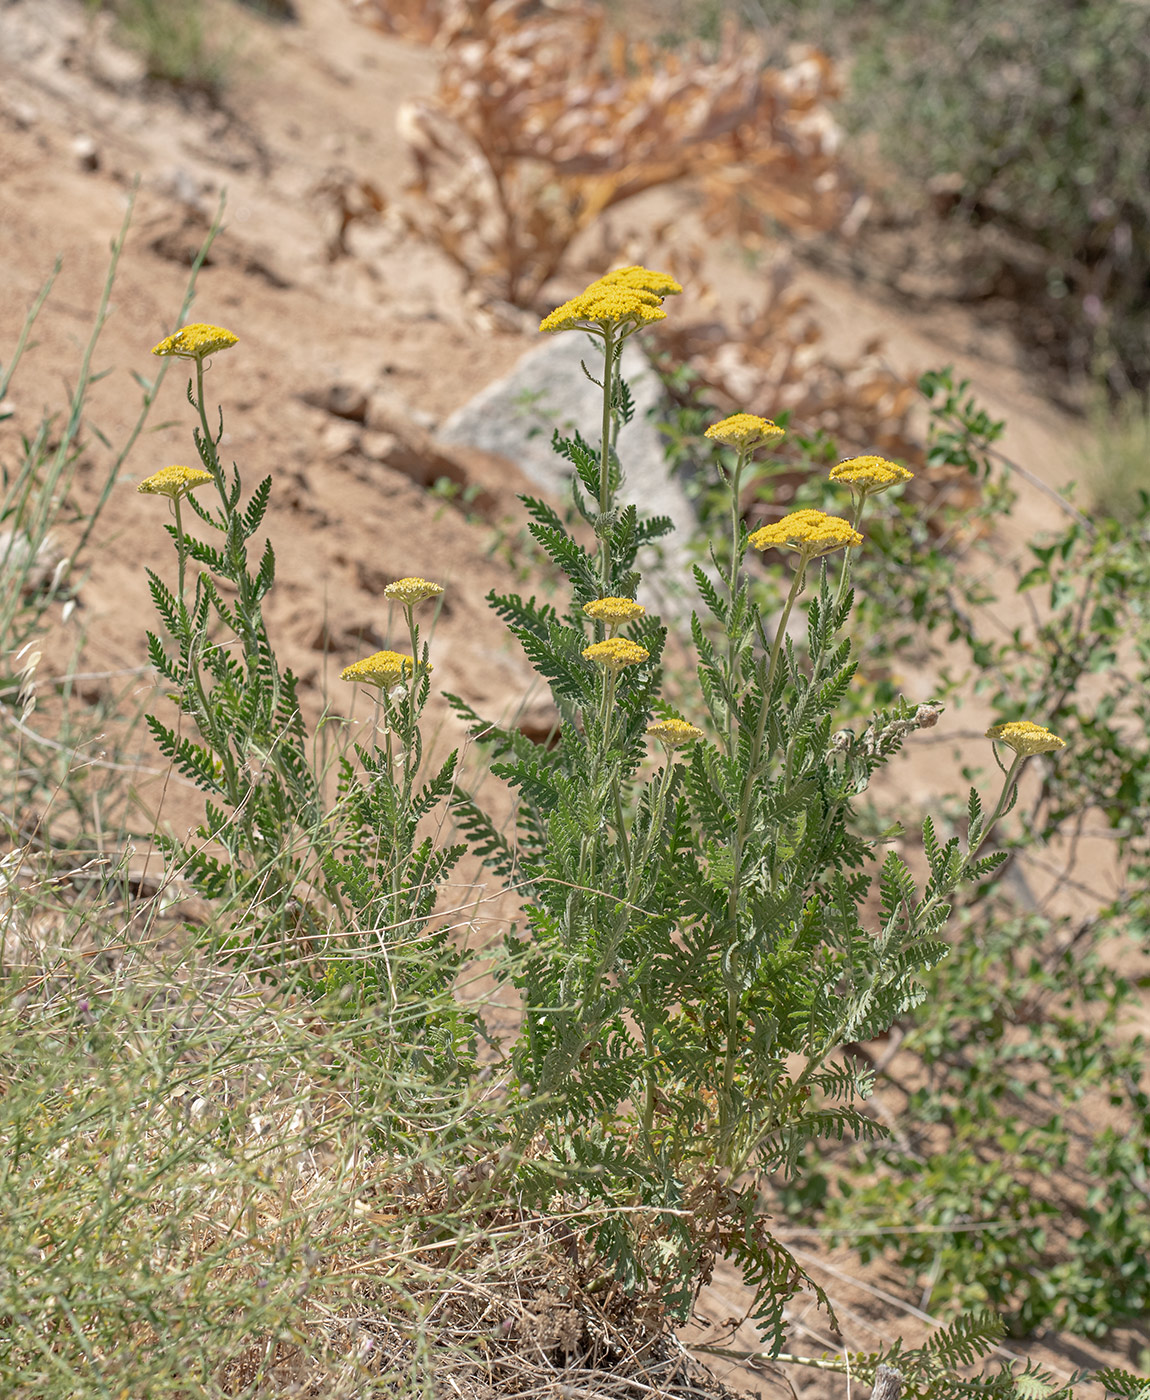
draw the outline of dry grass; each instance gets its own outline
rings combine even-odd
[[[544,1216],[484,1195],[484,1093],[421,1084],[405,1072],[395,1044],[382,1051],[372,1009],[342,1009],[266,988],[185,948],[178,929],[132,941],[105,915],[107,890],[44,904],[50,876],[43,857],[13,852],[5,906],[8,929],[28,934],[7,964],[7,993],[0,1003],[0,1203],[6,1223],[0,1242],[1,1390],[12,1397],[308,1395],[336,1396],[453,1394],[464,1397],[571,1395],[719,1397],[725,1395],[675,1342],[656,1295],[627,1296],[589,1242],[601,1218],[573,1203]],[[103,917],[98,960],[78,945],[79,931]]]

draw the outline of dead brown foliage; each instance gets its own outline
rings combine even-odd
[[[743,304],[733,310],[724,308],[721,318],[685,320],[670,317],[656,329],[657,344],[675,366],[688,366],[697,389],[722,412],[745,411],[772,418],[789,409],[795,426],[807,435],[821,429],[836,439],[842,456],[873,451],[913,465],[922,461],[921,437],[910,421],[918,395],[913,381],[897,373],[886,363],[879,340],[868,341],[859,357],[835,356],[811,310],[811,299],[792,285],[790,269],[783,262],[764,274],[768,289],[758,306]]]
[[[706,196],[708,221],[729,226],[751,211],[802,231],[827,230],[842,219],[851,201],[837,158],[838,133],[824,106],[836,88],[829,60],[813,53],[785,70],[766,69],[764,52],[753,36],[728,31],[717,57],[708,60],[696,47],[671,55],[608,33],[602,8],[585,0],[550,7],[533,0],[441,0],[437,3],[360,0],[357,7],[367,22],[442,46],[445,58],[436,95],[405,104],[400,127],[417,167],[406,216],[413,230],[439,245],[464,272],[470,285],[517,305],[530,305],[546,281],[554,275],[573,239],[606,210],[653,187],[687,179],[698,181]]]

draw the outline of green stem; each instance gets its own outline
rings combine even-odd
[[[980,850],[989,838],[1009,803],[1013,791],[1017,784],[1017,774],[1029,755],[1016,754],[1006,775],[1002,791],[990,820],[985,826],[978,842],[968,853],[965,863],[967,867],[974,862]]]
[[[791,584],[774,640],[763,688],[764,707],[760,714],[757,745],[761,743],[761,737],[765,724],[766,707],[769,703],[775,676],[789,620],[794,604],[802,590],[806,570],[810,561],[807,554],[803,553]]]
[[[738,901],[741,882],[741,865],[753,796],[759,778],[766,723],[780,654],[793,606],[801,591],[809,558],[804,552],[792,581],[778,626],[761,691],[759,712],[742,790],[732,853],[732,876],[728,900],[728,927],[732,948],[738,943]],[[737,1055],[739,990],[733,980],[728,986],[723,1091],[720,1103],[720,1126],[725,1134],[729,1126],[730,1103]]]
[[[645,871],[653,857],[655,844],[662,830],[666,800],[674,770],[671,751],[667,750],[667,759],[656,794],[646,839],[637,853],[631,867],[631,876],[638,877]],[[634,878],[628,885],[628,900],[633,903],[638,897],[638,879]]]
[[[656,1080],[653,1067],[649,1065],[647,1071],[642,1121],[644,1134],[650,1149],[653,1130],[656,1096]],[[645,1046],[649,1060],[650,1056],[650,1046],[649,1041]],[[647,1041],[646,1028],[645,1029],[645,1041]]]
[[[204,401],[204,369],[202,357],[195,360],[196,370],[196,406],[200,419],[203,437],[204,449],[208,453],[207,467],[212,473],[221,496],[226,501],[225,486],[219,460],[216,442],[208,421]]]
[[[638,879],[649,867],[655,851],[655,844],[662,832],[666,802],[675,770],[672,751],[667,748],[665,765],[657,788],[647,835],[640,852],[636,852],[631,868],[628,895],[629,902],[634,902],[638,896]],[[656,1098],[656,1077],[651,1063],[652,1053],[652,1025],[649,1018],[643,1018],[644,1053],[648,1063],[643,1112],[643,1128],[649,1146],[652,1133]]]
[[[181,501],[179,493],[172,497],[173,503],[177,535],[178,571],[178,598],[186,619],[187,613],[185,601],[185,580],[187,551],[185,537],[182,524]]]
[[[835,611],[837,612],[846,590],[851,556],[851,548],[849,545],[844,551],[838,584],[835,597]],[[868,493],[864,490],[860,490],[857,497],[855,508],[851,522],[851,526],[858,533]]]
[[[626,886],[630,891],[632,870],[630,861],[629,842],[622,805],[621,787],[617,768],[612,772],[611,783],[614,815],[616,824],[618,849],[622,861]]]
[[[614,327],[609,324],[603,328],[604,362],[599,489],[599,514],[601,587],[604,597],[611,591],[611,547],[609,530],[606,518],[611,507],[610,472],[610,455],[612,432],[612,403],[616,353]]]
[[[740,505],[741,476],[750,454],[749,449],[739,449],[731,484],[731,552],[728,585],[729,605],[732,611],[738,590],[738,574],[743,558],[742,525]],[[736,694],[738,642],[731,625],[731,614],[728,613],[727,698],[727,755],[733,757],[735,750]]]
[[[416,704],[417,688],[420,683],[422,658],[419,653],[419,636],[418,629],[414,621],[414,605],[406,605],[406,612],[413,665],[408,689],[409,707],[409,727],[413,731],[416,721]],[[412,755],[414,751],[414,732],[409,732],[402,736],[405,746],[404,769],[404,796],[405,804],[410,802],[415,773],[411,766]]]
[[[847,546],[844,551],[839,578],[833,604],[833,614],[837,615],[844,597],[849,579],[852,546]],[[827,652],[823,650],[816,656],[812,658],[812,672],[810,684],[812,689],[820,683],[823,673]],[[798,735],[796,731],[791,736],[787,746],[784,767],[784,781],[789,782],[792,773],[794,748]],[[859,493],[851,524],[854,531],[858,531],[866,499],[866,491]]]

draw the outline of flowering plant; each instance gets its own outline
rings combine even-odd
[[[861,1107],[871,1081],[843,1047],[876,1036],[921,999],[921,977],[947,953],[941,934],[955,889],[986,879],[1005,857],[980,852],[1014,800],[1021,764],[1062,744],[1036,722],[1010,722],[990,734],[1015,752],[989,820],[972,790],[965,841],[922,833],[930,876],[921,890],[904,860],[859,834],[853,808],[878,769],[940,710],[903,701],[874,714],[860,736],[835,725],[856,665],[844,629],[852,607],[851,568],[867,498],[909,474],[880,458],[855,459],[831,474],[855,495],[851,519],[805,508],[747,531],[738,486],[755,453],[779,440],[778,424],[743,413],[712,426],[709,436],[730,452],[730,548],[693,572],[702,607],[691,619],[697,682],[671,701],[661,664],[667,631],[644,605],[638,551],[672,527],[628,502],[615,437],[633,402],[618,372],[623,342],[661,316],[674,279],[637,266],[600,280],[543,321],[543,330],[588,332],[602,355],[600,443],[556,435],[554,447],[573,467],[574,506],[594,543],[584,545],[546,501],[524,497],[534,537],[568,582],[561,608],[506,593],[490,600],[550,688],[560,719],[556,743],[538,743],[449,697],[516,798],[513,834],[460,782],[454,753],[425,780],[420,725],[434,670],[414,615],[444,591],[436,582],[408,577],[388,586],[406,621],[405,651],[383,650],[345,667],[342,680],[369,686],[377,704],[377,743],[342,756],[336,805],[327,806],[290,675],[277,664],[259,606],[275,578],[270,544],[252,571],[246,550],[268,507],[270,479],[244,505],[238,468],[225,474],[203,401],[206,355],[237,343],[220,327],[187,328],[156,348],[193,360],[198,468],[164,468],[140,488],[170,498],[179,566],[176,591],[151,575],[152,594],[176,651],[151,636],[152,658],[197,738],[152,718],[161,749],[210,794],[197,845],[168,843],[196,886],[241,912],[232,944],[266,969],[385,1008],[391,1028],[380,1055],[415,1049],[434,1094],[468,1092],[474,1019],[453,997],[461,958],[436,915],[438,894],[465,847],[438,844],[419,823],[446,803],[467,842],[518,896],[523,916],[508,932],[494,971],[521,996],[524,1017],[509,1054],[506,1094],[486,1107],[491,1161],[474,1186],[484,1200],[508,1189],[537,1206],[611,1204],[591,1220],[599,1255],[629,1287],[656,1290],[671,1313],[683,1318],[716,1256],[734,1257],[756,1291],[756,1317],[775,1350],[782,1344],[784,1307],[805,1275],[769,1227],[760,1202],[765,1180],[794,1178],[804,1146],[816,1138],[878,1131]],[[755,547],[793,565],[779,616],[766,616],[751,586]],[[221,541],[210,545],[184,530],[184,506]],[[805,653],[795,645],[791,622],[807,590]],[[215,506],[193,492],[214,484]]]
[[[716,1254],[734,1256],[756,1289],[759,1324],[778,1347],[784,1308],[803,1272],[767,1226],[759,1204],[765,1179],[794,1174],[804,1143],[822,1136],[879,1131],[859,1106],[870,1081],[841,1048],[880,1033],[921,998],[918,978],[947,952],[940,935],[955,888],[987,878],[1004,857],[979,853],[1015,796],[1021,751],[989,820],[972,790],[966,843],[938,841],[928,820],[924,836],[931,875],[922,891],[898,854],[880,861],[878,923],[865,916],[877,850],[857,833],[851,808],[876,772],[918,729],[937,723],[938,707],[901,702],[874,715],[861,736],[835,731],[835,717],[856,668],[843,630],[851,609],[850,560],[865,541],[858,528],[868,496],[911,475],[878,457],[847,463],[831,478],[856,491],[851,520],[804,509],[748,533],[739,511],[739,482],[756,452],[782,436],[777,424],[743,413],[712,426],[707,435],[731,450],[731,549],[694,574],[704,608],[692,618],[698,685],[675,698],[690,718],[673,714],[660,664],[667,631],[639,605],[638,548],[670,528],[626,502],[624,467],[613,443],[631,402],[618,376],[619,342],[656,316],[666,283],[644,269],[629,269],[630,284],[656,300],[616,306],[597,283],[544,320],[542,329],[590,331],[602,355],[603,431],[598,445],[556,435],[554,448],[572,464],[575,508],[599,543],[594,553],[580,544],[546,502],[525,497],[533,534],[569,582],[570,606],[560,610],[509,594],[490,598],[551,690],[561,719],[557,744],[547,747],[482,720],[457,698],[454,704],[492,748],[493,769],[518,795],[515,837],[495,825],[477,802],[460,797],[460,820],[486,861],[521,893],[525,928],[510,931],[501,975],[515,984],[526,1010],[512,1055],[517,1086],[511,1157],[521,1188],[549,1201],[559,1189],[629,1206],[598,1229],[599,1247],[632,1285],[646,1278],[682,1316]],[[752,596],[747,546],[796,560],[781,613],[770,620]],[[789,621],[817,563],[804,657],[793,643]],[[661,767],[649,763],[651,738],[666,751]]]

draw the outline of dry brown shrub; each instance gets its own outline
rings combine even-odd
[[[765,53],[755,37],[728,31],[716,58],[707,60],[696,47],[671,55],[608,34],[602,9],[584,0],[549,7],[532,0],[454,0],[396,5],[390,0],[358,0],[357,9],[370,23],[442,45],[446,56],[435,96],[405,103],[399,124],[417,165],[407,216],[412,229],[440,246],[476,287],[518,305],[529,305],[558,268],[573,239],[606,210],[653,187],[687,179],[701,180],[710,223],[734,225],[753,211],[799,231],[825,230],[838,223],[850,207],[850,194],[837,161],[838,131],[824,106],[835,87],[830,62],[813,53],[783,71],[765,69]]]
[[[763,273],[768,286],[760,305],[742,304],[732,311],[724,308],[722,319],[668,320],[657,327],[657,344],[674,366],[689,366],[697,389],[721,412],[746,411],[772,418],[789,409],[795,426],[808,434],[821,429],[836,439],[843,456],[873,451],[913,464],[922,462],[921,438],[910,421],[918,395],[914,382],[893,370],[885,361],[879,339],[870,340],[852,363],[833,358],[811,306],[811,297],[792,286],[790,269],[783,263]]]
[[[741,410],[770,418],[789,410],[793,431],[808,437],[821,430],[835,441],[840,457],[875,452],[911,466],[917,473],[907,496],[932,510],[942,505],[971,511],[977,503],[980,489],[964,467],[925,465],[923,406],[914,377],[902,375],[888,364],[880,338],[868,340],[858,354],[844,354],[828,343],[814,311],[812,298],[793,285],[789,263],[780,262],[763,273],[767,288],[759,305],[722,306],[716,316],[672,316],[653,330],[664,373],[688,368],[692,394],[713,405],[718,416]],[[795,488],[809,477],[808,464],[774,474],[772,496],[780,514],[786,513]],[[676,275],[698,284],[700,269],[676,264]],[[938,534],[949,528],[941,515],[930,514],[927,527]]]

